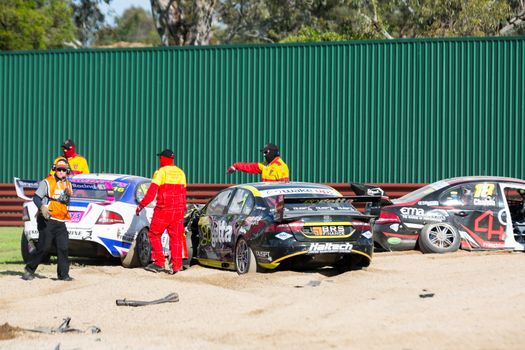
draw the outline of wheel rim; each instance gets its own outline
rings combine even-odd
[[[446,249],[451,247],[455,242],[455,236],[454,232],[450,227],[444,226],[435,226],[430,230],[428,234],[429,240],[433,246],[443,249]]]
[[[237,246],[236,255],[236,263],[237,269],[239,273],[245,273],[248,271],[249,259],[249,252],[247,244],[245,240],[241,239],[238,244]]]
[[[139,256],[140,260],[143,265],[147,265],[149,263],[150,255],[150,248],[148,239],[146,235],[142,232],[140,234],[140,240],[139,238],[137,242],[138,244],[138,248]]]

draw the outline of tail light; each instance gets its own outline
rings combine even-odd
[[[371,230],[371,228],[370,223],[366,222],[357,221],[353,221],[352,223],[351,221],[351,225],[355,228],[361,231],[367,231]]]
[[[114,224],[122,224],[125,222],[124,221],[121,215],[115,212],[107,210],[104,210],[101,214],[96,223],[97,224],[107,225]]]
[[[377,224],[381,224],[396,223],[400,223],[401,221],[399,217],[394,213],[385,211],[381,211],[380,214],[379,218],[374,222]]]
[[[23,209],[23,213],[22,220],[25,221],[30,221],[29,212],[27,207],[24,207]]]
[[[304,226],[304,222],[302,221],[296,221],[286,224],[274,224],[270,225],[267,229],[267,232],[276,232],[274,233],[283,232],[287,232],[300,231]]]

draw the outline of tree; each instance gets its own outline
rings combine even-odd
[[[209,44],[211,33],[212,23],[216,9],[217,0],[151,0],[152,13],[161,41],[162,45],[205,45]]]
[[[94,39],[97,33],[102,27],[105,21],[105,17],[99,6],[102,2],[109,4],[111,0],[74,0],[71,5],[74,13],[74,22],[77,28],[77,36],[81,46],[85,47],[89,46]]]
[[[287,37],[280,41],[281,43],[302,42],[327,42],[340,41],[351,40],[351,38],[341,34],[334,32],[326,31],[328,32],[322,32],[314,28],[310,27],[302,27],[297,34],[293,34]]]
[[[103,27],[97,34],[96,45],[107,45],[119,42],[138,42],[153,46],[160,45],[160,40],[155,27],[152,16],[141,7],[132,7],[125,10],[122,16],[115,18],[115,27]]]
[[[0,50],[20,50],[54,48],[58,48],[68,46],[74,39],[74,26],[72,20],[72,12],[66,0],[16,0],[8,1],[2,0],[0,3]]]

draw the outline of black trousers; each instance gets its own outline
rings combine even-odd
[[[68,232],[65,223],[51,219],[44,222],[42,217],[42,221],[38,223],[39,235],[39,240],[36,251],[30,255],[29,259],[26,265],[26,269],[31,272],[34,273],[42,261],[48,254],[54,241],[56,244],[56,248],[58,261],[57,266],[57,274],[58,278],[64,278],[68,276],[69,272],[68,245]]]

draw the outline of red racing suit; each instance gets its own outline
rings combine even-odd
[[[254,174],[262,174],[262,181],[266,182],[289,181],[289,171],[288,167],[284,161],[280,157],[276,157],[267,165],[260,163],[241,163],[243,162],[234,163],[233,166],[238,170],[249,173]]]
[[[187,248],[185,243],[183,221],[186,208],[186,178],[185,174],[181,169],[174,165],[167,165],[161,167],[154,173],[152,181],[142,201],[140,202],[139,207],[143,208],[156,198],[157,200],[148,234],[150,240],[152,252],[152,259],[155,264],[164,268],[165,260],[162,249],[161,236],[166,229],[169,236],[172,267],[174,271],[180,270],[182,263],[182,258],[187,256]]]

